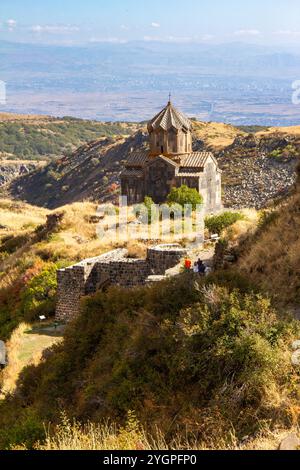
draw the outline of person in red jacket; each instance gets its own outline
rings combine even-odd
[[[190,259],[186,259],[185,262],[185,269],[190,270],[191,270],[192,265],[192,261]]]

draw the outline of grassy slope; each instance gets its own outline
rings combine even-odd
[[[55,299],[55,289],[56,269],[60,266],[71,264],[82,259],[94,256],[112,248],[112,243],[105,243],[96,237],[96,225],[90,221],[91,217],[96,215],[97,204],[87,203],[79,203],[61,208],[59,212],[64,214],[62,221],[58,226],[50,230],[46,228],[46,216],[52,213],[45,209],[30,206],[24,203],[7,200],[0,200],[0,235],[1,239],[0,252],[0,338],[4,340],[8,338],[14,327],[24,320],[31,321],[38,318],[39,313],[53,314]]]
[[[14,331],[10,339],[7,344],[8,364],[3,372],[0,398],[4,398],[6,394],[10,394],[14,392],[19,376],[23,369],[29,365],[38,365],[41,359],[42,354],[44,350],[52,346],[62,340],[60,330],[50,329],[47,330],[44,326],[38,325],[34,327],[25,323],[21,323]]]
[[[115,288],[86,300],[82,314],[66,331],[64,343],[55,347],[51,355],[37,367],[29,367],[20,377],[17,394],[12,401],[5,400],[0,406],[0,423],[5,432],[0,433],[0,442],[3,447],[10,442],[30,445],[36,432],[41,436],[42,422],[59,422],[61,406],[70,417],[97,422],[109,418],[120,424],[125,422],[128,410],[134,410],[138,419],[150,434],[158,427],[169,445],[176,439],[196,439],[199,447],[239,446],[244,435],[254,437],[263,431],[271,432],[280,427],[296,425],[299,419],[297,385],[299,373],[291,364],[290,346],[300,333],[298,322],[278,316],[267,299],[250,293],[251,288],[244,280],[226,275],[221,283],[214,277],[196,284],[186,276],[147,288],[139,288],[131,292]]]
[[[219,151],[232,144],[235,138],[239,135],[244,135],[245,133],[237,128],[231,125],[227,124],[210,122],[201,122],[193,121],[193,130],[195,138],[203,141],[206,147],[214,151]]]
[[[291,366],[291,344],[300,334],[299,325],[275,310],[264,296],[257,296],[257,291],[248,279],[227,271],[215,275],[196,285],[193,279],[185,276],[146,289],[140,288],[130,292],[116,288],[86,299],[81,317],[67,329],[64,343],[56,346],[52,354],[37,366],[32,366],[20,375],[15,397],[0,404],[0,446],[25,443],[30,446],[43,436],[43,422],[59,422],[61,409],[83,421],[90,419],[97,423],[109,417],[119,425],[125,422],[128,410],[134,410],[147,436],[140,441],[145,447],[155,433],[154,426],[159,426],[163,437],[158,440],[160,446],[188,446],[198,448],[214,447],[235,448],[241,446],[241,437],[249,435],[253,446],[264,447],[269,438],[273,446],[275,428],[288,429],[299,424],[299,414],[297,384],[299,379],[298,370]],[[76,204],[65,208],[66,214],[60,226],[54,232],[46,234],[41,240],[30,240],[27,252],[13,251],[3,262],[5,267],[0,294],[0,316],[2,320],[13,287],[12,316],[35,315],[32,303],[24,304],[22,294],[33,273],[35,278],[50,263],[65,262],[100,252],[101,245],[94,237],[94,225],[81,222],[94,213],[94,204]],[[18,204],[17,236],[33,232],[33,225],[28,229],[29,206]],[[66,433],[76,438],[65,424],[58,442],[47,440],[46,447],[67,446]],[[103,432],[116,446],[121,446],[118,431],[108,436],[105,427],[95,433]],[[50,211],[38,209],[35,225],[40,223]],[[130,448],[141,440],[120,434]],[[5,202],[4,219],[7,223],[7,212],[13,203]],[[24,283],[15,290],[21,278]],[[81,435],[77,446],[83,445]]]
[[[70,153],[80,146],[90,141],[97,139],[109,137],[114,138],[121,135],[129,135],[137,130],[136,124],[114,123],[105,123],[69,118],[68,117],[60,119],[44,116],[10,115],[0,114],[0,156],[5,159],[43,160],[47,160],[62,156],[63,153]]]
[[[294,195],[285,203],[281,209],[270,215],[265,224],[265,229],[257,236],[251,237],[240,247],[241,255],[239,262],[239,268],[247,277],[256,281],[268,292],[276,298],[279,304],[295,306],[296,310],[299,311],[300,305],[300,241],[299,237],[300,229],[300,189],[299,184]]]

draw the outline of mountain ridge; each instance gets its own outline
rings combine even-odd
[[[300,152],[300,127],[273,129],[269,129],[252,134],[230,125],[215,123],[203,123],[194,121],[194,151],[213,151],[223,172],[224,200],[226,207],[251,207],[260,208],[289,192],[295,182],[296,176],[295,170]],[[42,168],[14,180],[8,189],[11,196],[42,207],[54,208],[77,201],[88,200],[101,202],[106,201],[116,201],[120,192],[120,174],[129,155],[132,150],[141,150],[147,148],[148,136],[145,127],[141,127],[139,131],[131,136],[107,140],[98,140],[88,143],[74,151],[71,155],[65,155]]]

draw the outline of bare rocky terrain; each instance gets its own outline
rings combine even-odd
[[[260,136],[250,134],[242,137],[237,137],[232,145],[226,148],[217,155],[223,172],[224,203],[229,207],[237,208],[246,207],[253,207],[259,209],[266,206],[272,201],[279,199],[286,195],[294,185],[296,180],[296,168],[299,157],[300,142],[297,136],[284,135],[277,132],[273,134]]]

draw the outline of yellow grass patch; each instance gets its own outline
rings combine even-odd
[[[0,225],[6,228],[4,229],[0,229],[0,235],[7,234],[10,230],[14,233],[17,231],[26,230],[30,228],[34,228],[40,224],[44,224],[46,220],[46,215],[51,212],[46,209],[32,206],[28,204],[22,202],[9,200],[10,199],[0,199]]]
[[[193,132],[196,138],[201,140],[207,145],[215,150],[221,150],[226,147],[232,144],[238,135],[246,135],[245,133],[239,130],[233,126],[228,124],[209,122],[193,122]]]
[[[4,369],[2,378],[3,384],[0,395],[0,397],[4,398],[6,394],[12,393],[15,389],[18,378],[23,368],[29,365],[37,365],[40,361],[43,351],[62,340],[60,336],[53,336],[42,332],[44,331],[36,331],[31,327],[33,326],[23,323],[16,328],[7,344],[8,358],[8,366]]]

